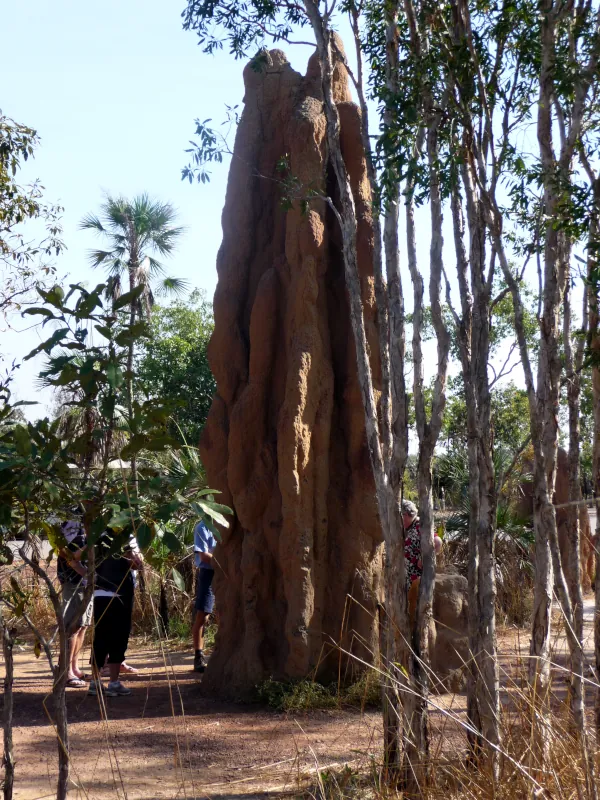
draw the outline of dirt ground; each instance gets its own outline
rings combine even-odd
[[[81,690],[68,690],[68,708],[73,778],[78,787],[72,791],[72,798],[224,798],[272,798],[291,791],[318,767],[322,768],[365,759],[380,747],[380,714],[357,711],[321,711],[295,716],[275,713],[255,705],[234,705],[201,696],[199,678],[192,671],[193,652],[162,654],[157,648],[133,647],[127,661],[141,670],[127,682],[135,694],[125,698],[106,698],[105,720],[98,699]],[[36,660],[29,645],[15,655],[15,751],[16,763],[15,798],[24,800],[54,796],[56,779],[56,739],[49,718],[52,713],[48,667],[42,659]]]
[[[354,768],[364,768],[372,758],[379,758],[381,743],[381,713],[354,709],[291,714],[276,713],[256,705],[232,705],[202,695],[200,677],[192,672],[192,648],[163,651],[160,645],[136,643],[131,650],[127,661],[141,670],[127,682],[135,692],[128,698],[106,698],[106,714],[101,713],[98,697],[88,697],[85,690],[68,690],[73,787],[71,798],[141,800],[157,798],[231,798],[253,800],[290,796],[314,777],[316,771],[348,764]],[[52,709],[48,668],[44,658],[36,659],[29,643],[15,650],[15,746],[16,766],[15,797],[19,800],[38,800],[54,796],[56,780],[56,739],[51,722]],[[460,752],[466,740],[460,726],[465,714],[465,696],[461,694],[432,696],[431,715],[435,751],[442,744]],[[528,632],[508,629],[499,632],[504,705],[517,690],[511,676],[528,649]],[[565,679],[560,667],[566,656],[563,637],[557,635],[555,646],[555,684],[557,700],[565,696]],[[593,599],[586,600],[586,648],[592,647]]]

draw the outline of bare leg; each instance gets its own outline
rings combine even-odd
[[[79,654],[82,648],[85,635],[85,628],[80,628],[69,638],[69,671],[68,678],[71,679],[75,678],[79,679],[82,674],[78,666]]]
[[[70,677],[76,677],[80,679],[83,674],[78,665],[79,656],[83,647],[86,633],[86,628],[82,627],[74,634],[70,641]]]
[[[196,652],[199,650],[203,650],[204,644],[204,627],[207,615],[203,612],[197,610],[194,622],[192,632],[193,645]]]

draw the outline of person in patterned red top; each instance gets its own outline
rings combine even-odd
[[[406,577],[407,590],[410,586],[422,576],[422,570],[421,535],[418,514],[418,510],[415,504],[408,500],[402,500],[401,507],[404,531],[404,546]],[[436,534],[434,537],[435,554],[438,555],[442,547],[442,539]]]

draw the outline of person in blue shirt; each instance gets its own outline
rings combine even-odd
[[[212,587],[212,581],[214,576],[213,555],[217,542],[214,536],[204,522],[200,521],[194,529],[194,540],[195,562],[197,569],[195,609],[195,617],[192,632],[193,644],[195,652],[194,663],[194,671],[204,672],[207,664],[203,651],[204,643],[204,629],[207,618],[213,611],[215,599]]]

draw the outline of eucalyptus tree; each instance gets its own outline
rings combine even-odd
[[[44,187],[37,181],[27,186],[19,185],[18,174],[26,161],[33,157],[41,141],[35,130],[6,116],[0,110],[0,313],[5,317],[12,311],[17,310],[34,295],[35,285],[44,283],[54,272],[52,258],[58,256],[63,249],[61,221],[61,207],[44,202],[43,195]],[[42,239],[31,239],[25,226],[29,221],[42,221],[45,233]]]
[[[600,115],[597,115],[595,126],[589,126],[584,135],[579,155],[587,179],[586,210],[584,217],[584,226],[587,230],[586,255],[586,286],[588,306],[585,361],[591,370],[593,420],[592,447],[592,483],[596,509],[595,552],[595,575],[600,575],[600,488],[600,258],[600,165],[598,161],[598,136],[600,132]],[[594,623],[595,663],[597,672],[600,668],[600,616],[598,612],[600,608],[600,580],[595,580],[595,601],[596,611]],[[600,736],[600,686],[596,690],[595,713],[596,734]],[[580,357],[579,348],[576,355]]]
[[[472,179],[462,181],[467,194],[475,189],[492,248],[513,301],[519,352],[527,390],[534,461],[534,506],[536,579],[531,644],[530,674],[536,700],[541,699],[541,714],[536,714],[537,739],[543,757],[548,723],[549,642],[552,595],[555,586],[563,614],[572,658],[583,646],[574,631],[572,607],[560,558],[555,513],[552,505],[558,446],[558,405],[561,379],[560,338],[560,312],[568,277],[572,239],[568,199],[573,189],[572,164],[580,140],[585,107],[592,83],[597,79],[598,13],[591,3],[564,5],[549,0],[539,8],[531,3],[495,8],[494,13],[485,16],[464,0],[451,1],[452,18],[440,24],[449,43],[445,57],[453,82],[453,101],[460,124],[464,163]],[[522,281],[531,258],[537,262],[539,286],[539,351],[534,354],[527,342]],[[573,711],[580,728],[583,724],[582,691],[574,692]],[[537,138],[534,148],[524,143],[523,133],[535,118]],[[534,378],[535,357],[538,371]]]
[[[108,280],[107,291],[116,300],[122,296],[123,282],[127,282],[129,314],[129,323],[132,328],[138,319],[140,325],[134,330],[139,331],[144,329],[143,322],[148,321],[154,301],[154,290],[159,294],[179,294],[185,290],[185,283],[179,279],[166,276],[164,265],[157,259],[171,257],[184,228],[176,225],[177,211],[169,204],[151,200],[146,193],[129,200],[122,197],[107,197],[101,208],[100,215],[90,214],[84,217],[80,225],[81,229],[93,231],[106,242],[106,249],[93,249],[89,255],[92,266],[104,268]],[[126,378],[128,390],[128,405],[129,423],[135,435],[134,395],[132,379],[134,352],[134,342],[133,337],[129,345]],[[132,461],[134,487],[137,482],[137,466],[135,455]],[[137,288],[142,286],[142,291],[132,295]]]

